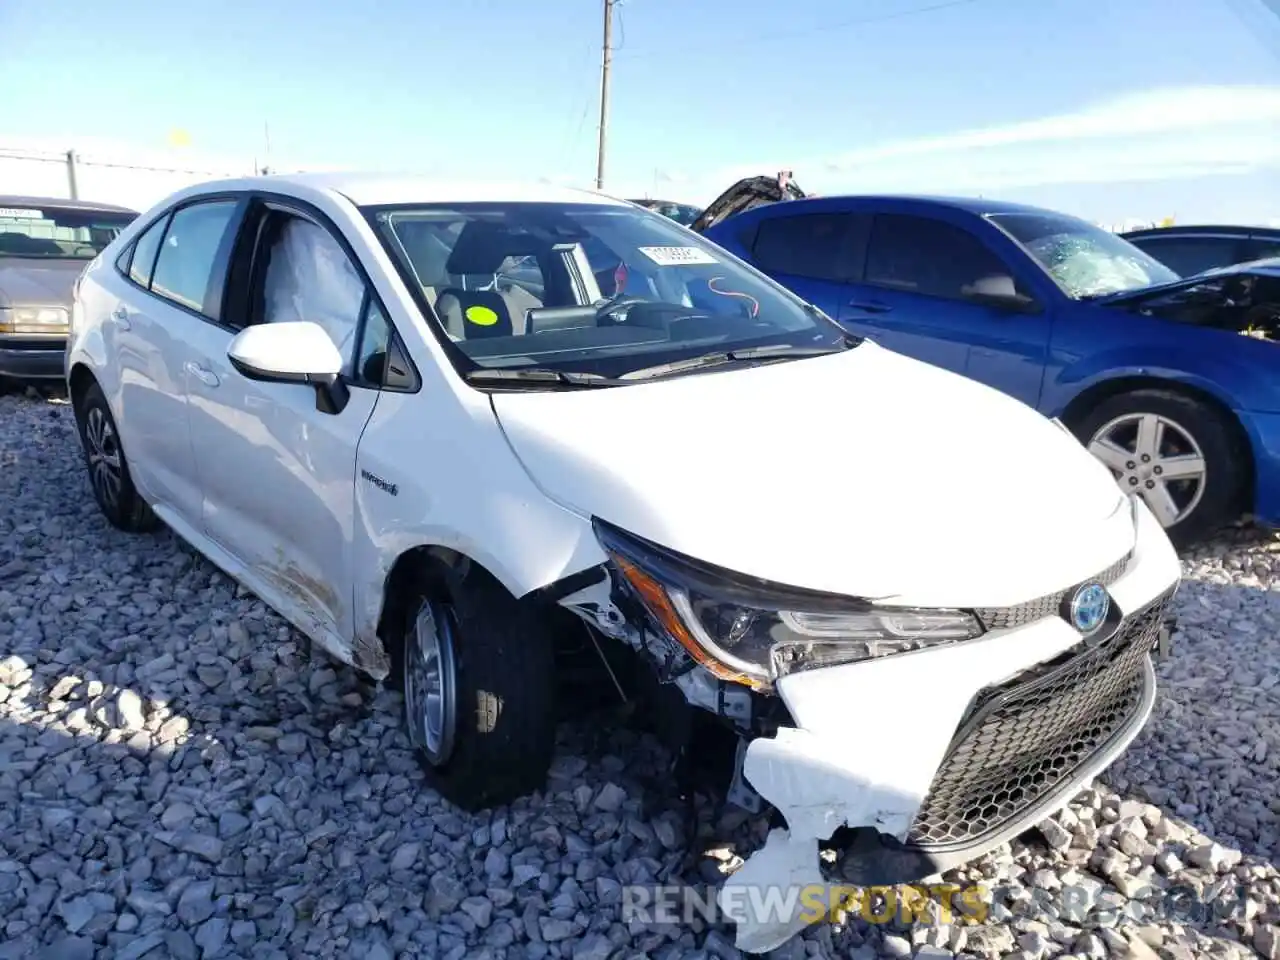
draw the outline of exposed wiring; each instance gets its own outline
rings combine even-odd
[[[629,702],[625,692],[605,654],[600,646],[595,634],[587,624],[583,622],[583,627],[601,662],[604,666],[621,700],[625,704]]]
[[[707,285],[711,292],[721,296],[740,298],[745,299],[750,302],[751,308],[750,316],[754,319],[759,315],[759,302],[752,296],[744,292],[736,291],[721,290],[716,288],[715,283],[724,281],[724,277],[717,276],[709,279]]]

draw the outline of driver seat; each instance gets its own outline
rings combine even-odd
[[[450,337],[456,340],[474,340],[492,337],[508,337],[514,334],[511,314],[506,300],[495,290],[465,290],[455,287],[448,287],[440,292],[435,305]]]

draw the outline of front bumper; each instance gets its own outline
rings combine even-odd
[[[858,846],[846,860],[846,878],[865,885],[915,881],[977,857],[1055,812],[1127,747],[1148,718],[1156,695],[1151,653],[1167,640],[1163,627],[1180,575],[1178,557],[1146,507],[1138,511],[1138,538],[1130,560],[1114,570],[1108,588],[1119,620],[1097,643],[1086,643],[1050,604],[1031,603],[1004,613],[1010,626],[993,629],[976,641],[902,656],[789,675],[777,687],[796,724],[748,745],[742,770],[747,780],[785,816],[791,839],[827,839],[838,827],[869,828],[855,831]]]
[[[66,339],[43,337],[37,339],[0,336],[0,375],[22,379],[63,379]]]

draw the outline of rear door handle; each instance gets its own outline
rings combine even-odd
[[[869,301],[851,300],[848,304],[849,307],[870,313],[883,313],[890,312],[893,308],[888,304],[877,301]]]
[[[185,365],[186,371],[208,386],[215,387],[219,385],[220,381],[217,375],[212,371],[192,361],[188,361]]]
[[[131,325],[129,319],[127,309],[123,306],[119,306],[112,312],[111,317],[114,322],[122,329],[126,330],[130,329]]]

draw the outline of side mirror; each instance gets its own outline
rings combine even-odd
[[[970,293],[966,298],[971,302],[996,309],[1014,313],[1029,314],[1040,313],[1039,308],[1034,299],[1024,294],[1016,293],[1010,294]]]
[[[969,301],[996,309],[1019,313],[1035,313],[1040,311],[1034,299],[1018,291],[1013,277],[1006,275],[992,275],[981,278],[964,290],[964,296]]]
[[[311,385],[315,388],[317,409],[333,415],[342,411],[350,397],[342,376],[343,358],[324,329],[315,323],[303,321],[251,325],[238,333],[229,344],[227,354],[230,364],[243,376],[254,381]]]

